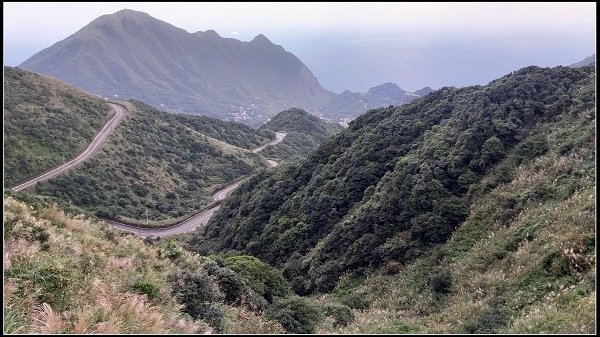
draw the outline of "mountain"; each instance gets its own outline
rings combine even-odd
[[[68,203],[104,217],[122,216],[132,219],[164,220],[188,214],[212,202],[211,194],[216,187],[241,176],[254,172],[267,166],[264,158],[249,150],[275,137],[270,130],[257,130],[242,124],[223,121],[210,117],[162,112],[140,102],[121,102],[129,109],[126,116],[108,139],[101,150],[88,160],[65,174],[39,184],[26,192],[52,197],[64,204]],[[89,143],[108,118],[109,108],[104,100],[86,94],[70,85],[20,69],[5,68],[5,178],[10,185],[26,175],[30,176],[72,157]]]
[[[194,233],[186,246],[198,252],[235,252],[253,255],[280,267],[295,291],[301,294],[332,292],[330,296],[346,298],[355,308],[367,309],[347,331],[362,332],[382,331],[459,332],[484,333],[508,331],[560,333],[594,331],[595,317],[586,311],[595,306],[595,70],[591,68],[539,68],[532,65],[481,86],[440,89],[406,105],[372,110],[351,122],[348,128],[325,141],[302,161],[260,174],[242,185],[227,199],[202,233]]]
[[[171,111],[201,114],[254,125],[259,125],[278,112],[296,105],[313,112],[333,95],[322,87],[312,73],[297,57],[274,44],[261,34],[248,43],[221,37],[214,31],[191,33],[154,18],[145,13],[131,10],[122,10],[113,14],[101,16],[74,34],[39,52],[21,64],[20,67],[59,78],[86,90],[108,97],[131,98],[143,101],[159,108]]]
[[[428,87],[425,87],[421,89],[414,92],[414,94],[419,95],[417,96],[422,97],[434,91],[432,88]]]
[[[574,67],[577,68],[587,66],[595,66],[595,58],[596,60],[595,53],[581,61],[570,65],[570,67]]]
[[[366,93],[354,93],[347,90],[332,98],[319,109],[320,115],[327,120],[345,122],[353,119],[370,109],[378,108],[393,105],[400,105],[408,103],[417,98],[424,96],[433,91],[431,88],[427,87],[419,90],[413,93],[407,92],[398,87],[396,84],[390,82],[371,88]]]
[[[336,123],[328,123],[312,115],[301,109],[293,108],[281,112],[271,119],[264,125],[260,128],[275,131],[285,131],[287,135],[283,141],[277,145],[266,148],[261,152],[264,156],[276,158],[285,160],[304,156],[314,149],[326,139],[331,136],[343,130],[342,126]]]
[[[63,82],[13,67],[4,67],[4,186],[11,186],[27,178],[35,176],[57,165],[83,151],[108,119],[111,109],[101,98],[81,92],[80,90]]]

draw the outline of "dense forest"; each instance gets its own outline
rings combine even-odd
[[[111,109],[101,98],[87,94],[74,87],[57,80],[13,67],[4,67],[4,182],[6,186],[11,186],[26,179],[37,175],[57,165],[83,151],[109,118]]]
[[[263,172],[245,183],[227,199],[202,233],[195,233],[188,243],[189,248],[202,253],[231,251],[256,256],[280,267],[296,293],[331,292],[345,274],[361,275],[375,269],[391,265],[403,266],[438,251],[455,234],[450,253],[458,256],[473,249],[474,245],[493,231],[507,225],[531,206],[545,202],[564,202],[581,191],[592,187],[595,173],[595,68],[576,69],[564,67],[542,68],[532,66],[514,72],[486,85],[463,88],[443,88],[404,106],[371,110],[350,123],[349,128],[327,140],[304,160],[294,165],[284,165],[274,172]],[[536,169],[544,155],[565,165],[552,178],[495,199],[499,203],[474,215],[473,207],[501,189],[522,179],[521,167],[533,164],[529,169],[542,175]],[[552,251],[540,263],[561,269],[546,278],[557,279],[560,275],[574,273],[572,281],[579,280],[588,267],[553,266],[564,262],[561,249],[556,257]],[[523,239],[528,240],[544,227],[543,223],[531,223],[508,242],[505,251],[513,251]],[[595,250],[590,221],[576,224],[582,227],[580,252],[586,257]],[[433,287],[444,293],[450,286],[445,275],[445,270],[432,277]],[[485,258],[502,260],[501,253]],[[579,160],[570,167],[568,162],[574,158]]]
[[[262,126],[261,129],[276,131],[285,131],[287,135],[285,139],[280,143],[274,146],[267,147],[261,152],[264,156],[286,160],[298,159],[303,157],[329,137],[343,130],[342,126],[336,123],[328,123],[314,116],[299,108],[292,108],[279,113]]]
[[[127,116],[109,138],[103,149],[90,159],[68,173],[37,185],[34,192],[41,195],[50,196],[64,203],[69,202],[101,217],[145,220],[159,220],[168,221],[187,215],[212,202],[211,194],[215,188],[231,180],[268,166],[262,156],[253,153],[248,149],[274,138],[274,133],[267,130],[256,130],[241,124],[221,121],[210,117],[166,113],[139,102],[133,101],[126,104],[128,108]]]

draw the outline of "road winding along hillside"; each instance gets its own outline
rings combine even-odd
[[[20,191],[34,186],[39,182],[55,177],[86,160],[101,149],[108,137],[114,130],[124,117],[126,113],[126,109],[122,106],[114,103],[109,103],[109,104],[115,112],[115,115],[108,121],[86,149],[77,157],[49,171],[22,183],[12,188],[13,191]]]
[[[122,230],[131,232],[142,237],[152,236],[159,237],[164,237],[189,232],[194,230],[198,227],[207,223],[212,216],[220,208],[220,204],[216,206],[206,209],[179,223],[169,227],[161,228],[144,228],[113,221],[105,221],[115,228]],[[227,185],[215,192],[212,197],[215,202],[219,202],[225,199],[229,193],[238,187],[246,178],[243,178]],[[252,152],[257,153],[268,146],[277,144],[285,138],[286,134],[282,132],[277,132],[274,140],[252,149]],[[276,167],[279,163],[270,159],[266,159],[271,167]]]
[[[116,114],[108,121],[86,149],[77,157],[49,171],[22,183],[12,188],[13,191],[20,191],[34,186],[39,182],[44,181],[57,176],[86,160],[101,149],[109,136],[124,117],[126,113],[126,109],[122,106],[114,103],[109,103]],[[163,237],[186,232],[194,230],[199,226],[206,223],[219,208],[220,204],[198,213],[180,223],[169,227],[155,229],[137,227],[113,221],[106,220],[110,225],[118,229],[132,232],[143,237],[153,235],[151,236]],[[245,179],[235,181],[216,191],[213,195],[213,201],[219,202],[225,199],[229,193],[239,186]],[[257,153],[266,147],[280,142],[285,138],[286,134],[278,131],[275,139],[270,141],[251,150],[252,152]],[[270,167],[276,167],[279,163],[270,159],[266,159]]]

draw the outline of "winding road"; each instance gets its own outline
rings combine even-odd
[[[13,191],[20,191],[34,186],[39,182],[44,181],[57,176],[69,169],[79,164],[90,157],[101,149],[108,137],[114,130],[124,117],[126,113],[126,109],[122,106],[112,103],[108,103],[116,113],[104,126],[92,141],[88,147],[77,157],[49,171],[22,183],[12,188]]]
[[[49,171],[22,183],[12,188],[13,191],[20,191],[34,186],[39,182],[44,181],[57,176],[84,161],[100,150],[110,135],[125,116],[126,112],[126,108],[118,104],[108,103],[116,113],[105,125],[92,141],[88,147],[77,157]],[[107,220],[103,220],[113,227],[122,230],[132,232],[141,237],[151,236],[162,237],[183,233],[195,230],[200,225],[206,224],[213,215],[220,207],[220,204],[200,212],[181,222],[170,227],[158,228],[145,228],[133,226],[118,222]],[[239,186],[247,178],[242,178],[216,191],[212,197],[215,202],[219,202],[225,199],[229,193]],[[282,132],[276,132],[276,138],[250,150],[256,154],[268,146],[276,144],[280,142],[285,138],[286,134]],[[270,167],[276,167],[279,163],[270,159],[266,159]]]
[[[128,231],[142,237],[152,236],[157,237],[164,237],[189,232],[194,230],[198,227],[207,223],[209,220],[220,207],[220,204],[200,212],[181,222],[170,227],[156,228],[146,228],[138,227],[114,221],[104,220],[113,227],[124,231]],[[246,178],[245,178],[229,184],[213,193],[212,197],[215,202],[219,202],[225,199],[229,193],[238,187]],[[286,134],[282,132],[277,132],[274,140],[252,149],[251,151],[255,153],[259,152],[268,146],[277,144],[285,138]],[[271,159],[267,159],[270,167],[274,167],[279,166],[277,162]]]

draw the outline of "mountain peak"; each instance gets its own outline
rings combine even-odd
[[[214,30],[210,29],[210,30],[203,31],[199,31],[193,34],[205,38],[223,38]]]
[[[433,89],[428,86],[414,92],[414,94],[421,96],[421,97],[426,95],[434,91]]]
[[[386,96],[403,94],[406,92],[399,87],[399,86],[394,83],[390,82],[389,82],[370,88],[368,91],[369,94],[380,95],[386,95]]]
[[[261,34],[259,34],[250,41],[251,43],[258,44],[273,44],[265,35]]]
[[[593,54],[581,61],[570,65],[570,67],[575,67],[577,68],[587,66],[595,66],[595,62],[596,56],[594,52]]]
[[[118,18],[133,19],[143,19],[152,18],[150,15],[144,12],[134,10],[130,9],[123,9],[121,10],[116,12],[112,14],[108,14],[104,16],[110,16]]]

